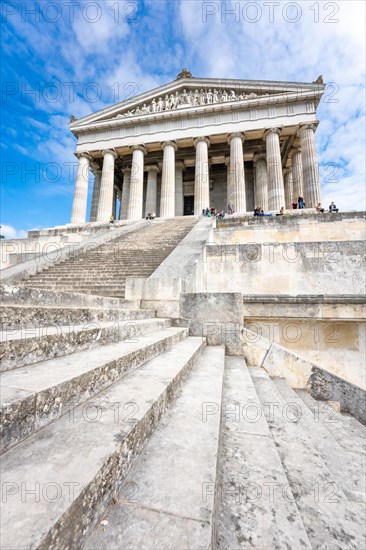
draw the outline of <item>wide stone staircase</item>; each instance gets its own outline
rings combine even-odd
[[[147,221],[144,225],[126,235],[121,235],[105,244],[54,264],[47,266],[33,275],[25,277],[21,284],[29,288],[38,288],[61,291],[78,292],[104,296],[125,297],[125,282],[127,277],[148,277],[152,274],[196,224],[198,219],[192,216],[163,220]]]
[[[5,549],[188,549],[301,549],[364,549],[365,453],[365,428],[351,417],[336,412],[328,403],[315,402],[305,391],[294,392],[282,379],[272,380],[262,368],[248,368],[242,357],[227,357],[223,346],[206,347],[205,338],[188,336],[188,328],[172,326],[172,320],[156,318],[154,311],[134,309],[121,300],[122,307],[53,307],[2,305],[4,323],[1,342],[2,484],[1,547]]]
[[[189,327],[166,318],[158,318],[154,310],[139,308],[140,303],[124,300],[123,282],[128,273],[138,277],[147,261],[151,274],[195,223],[196,219],[147,223],[130,234],[50,268],[25,281],[20,289],[3,289],[2,328],[0,343],[1,437],[1,549],[93,550],[193,550],[286,549],[357,550],[365,548],[365,474],[366,440],[365,427],[349,415],[338,412],[335,403],[316,401],[304,390],[293,390],[284,379],[271,379],[264,368],[248,366],[243,357],[225,355],[225,346],[207,346],[206,338],[189,336]],[[135,262],[133,252],[143,256]],[[118,289],[111,284],[117,279]]]

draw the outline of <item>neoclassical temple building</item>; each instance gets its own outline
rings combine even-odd
[[[321,200],[318,164],[314,135],[317,125],[316,110],[324,90],[322,76],[312,83],[195,78],[184,68],[175,81],[77,120],[72,118],[69,127],[77,139],[76,155],[79,161],[70,223],[79,224],[87,222],[87,206],[89,171],[95,176],[89,221],[106,222],[112,214],[118,219],[136,220],[142,218],[150,211],[161,217],[201,214],[203,208],[210,207],[226,211],[228,202],[232,202],[236,213],[251,212],[256,205],[270,211],[288,208],[298,196],[303,196],[307,207],[312,208]]]

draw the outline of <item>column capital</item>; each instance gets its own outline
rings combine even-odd
[[[146,148],[142,145],[135,145],[131,147],[131,149],[133,152],[137,150],[138,150],[144,153],[145,155],[147,152]]]
[[[289,155],[288,155],[291,160],[292,158],[295,154],[301,154],[301,149],[299,148],[296,148],[292,149],[289,153]]]
[[[83,158],[88,159],[86,160],[91,161],[92,157],[87,153],[86,152],[82,152],[80,153],[76,152],[75,155],[78,159]]]
[[[266,138],[269,134],[276,133],[279,137],[281,133],[281,129],[280,129],[276,127],[274,128],[270,128],[265,131],[263,137]]]
[[[175,166],[177,167],[175,168],[180,168],[184,169],[185,168],[184,161],[183,161],[179,160],[181,161],[176,161]]]
[[[259,160],[267,160],[266,154],[264,153],[255,153],[253,157],[253,162],[255,163]]]
[[[208,145],[206,146],[210,146],[210,142],[209,138],[205,137],[198,137],[194,139],[194,145],[196,148],[197,144],[198,143],[203,141]]]
[[[302,132],[302,131],[310,129],[313,130],[314,133],[317,127],[317,124],[313,123],[314,124],[305,124],[301,126],[300,127],[298,131],[298,135],[300,136]]]
[[[173,141],[168,141],[170,140],[166,141],[161,144],[163,150],[166,147],[164,146],[169,146],[169,145],[174,147],[175,151],[177,151],[178,147],[176,143]]]
[[[148,172],[153,172],[151,171],[159,172],[160,170],[158,166],[159,165],[147,165],[149,166],[145,166],[144,170]]]
[[[103,157],[108,153],[113,155],[116,160],[118,156],[116,152],[110,149],[104,149],[106,150],[102,150],[102,153]]]
[[[228,137],[228,143],[230,144],[232,139],[235,138],[240,138],[242,141],[243,142],[245,138],[245,132],[233,132],[235,133],[231,133]]]

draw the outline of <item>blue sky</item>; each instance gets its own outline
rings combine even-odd
[[[365,5],[363,1],[314,2],[248,1],[222,1],[173,0],[104,1],[74,0],[2,1],[2,134],[1,157],[2,170],[1,203],[2,233],[9,238],[22,237],[28,229],[61,225],[69,222],[77,161],[74,156],[75,140],[67,127],[71,115],[79,117],[175,79],[182,67],[187,67],[194,76],[269,80],[312,81],[322,74],[327,85],[326,94],[318,109],[319,127],[316,133],[321,175],[323,203],[327,206],[332,199],[342,210],[365,209],[365,28]]]

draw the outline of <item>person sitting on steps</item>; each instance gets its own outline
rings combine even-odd
[[[336,206],[333,201],[332,201],[330,205],[329,206],[329,212],[334,213],[338,213],[339,209]]]
[[[323,209],[320,202],[319,202],[316,207],[316,212],[319,213],[324,213],[324,207]]]

